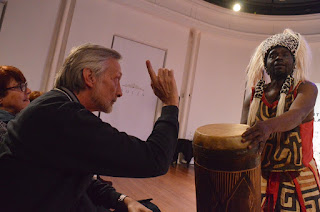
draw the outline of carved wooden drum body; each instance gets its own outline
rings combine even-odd
[[[197,212],[241,212],[252,212],[261,211],[260,201],[261,195],[261,182],[260,155],[257,154],[257,149],[252,147],[251,151],[247,149],[247,143],[241,143],[241,135],[248,127],[247,125],[237,124],[213,124],[200,127],[195,132],[193,144],[195,164],[195,180],[196,186]]]

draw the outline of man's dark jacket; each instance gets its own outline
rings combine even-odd
[[[0,211],[39,211],[43,212],[52,211],[56,212],[71,211],[78,203],[83,194],[90,189],[93,174],[126,177],[151,177],[161,175],[166,173],[172,159],[178,137],[178,108],[174,106],[167,106],[162,108],[162,114],[155,124],[154,128],[147,141],[142,141],[137,138],[118,131],[109,124],[102,121],[78,102],[74,94],[67,89],[62,88],[53,90],[36,99],[13,120],[8,125],[8,133],[4,136],[4,140],[0,145]],[[97,196],[95,201],[99,204],[99,198],[104,196],[93,190],[92,195]]]

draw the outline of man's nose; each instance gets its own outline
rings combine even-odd
[[[121,97],[123,95],[121,86],[120,85],[119,83],[117,90],[117,97]]]
[[[277,55],[276,60],[283,60],[283,55],[279,55],[281,54]]]

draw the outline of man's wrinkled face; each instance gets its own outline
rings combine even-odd
[[[122,96],[122,90],[120,84],[120,80],[122,76],[121,68],[119,63],[118,60],[111,58],[113,59],[108,59],[106,62],[106,67],[97,77],[97,81],[94,87],[94,91],[92,97],[93,102],[96,104],[97,111],[101,111],[106,113],[110,113],[112,111],[112,107],[115,102],[116,102],[117,98]]]

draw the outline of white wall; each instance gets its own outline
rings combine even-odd
[[[311,43],[311,49],[313,56],[311,67],[310,80],[315,83],[320,83],[320,41],[318,42]],[[320,91],[319,92],[320,94]]]
[[[201,43],[199,51],[199,55],[191,104],[188,124],[186,136],[191,139],[196,128],[207,124],[218,123],[240,123],[240,118],[245,85],[245,69],[249,60],[249,56],[253,53],[253,49],[258,45],[258,42],[252,41],[244,41],[240,39],[217,36],[212,34],[204,33],[201,38]]]
[[[125,37],[167,50],[167,55],[166,66],[176,70],[176,74],[178,86],[181,85],[182,72],[184,67],[186,50],[187,46],[189,32],[189,28],[162,19],[143,12],[132,9],[126,6],[121,5],[108,0],[104,1],[98,0],[77,0],[75,11],[67,45],[67,52],[74,46],[87,42],[100,44],[110,48],[111,46],[113,35],[117,34]]]
[[[7,5],[4,20],[0,34],[0,65],[12,65],[18,67],[24,74],[32,90],[39,90],[43,76],[42,76],[49,50],[50,45],[59,7],[60,0],[10,0]]]

